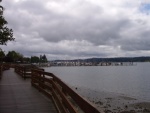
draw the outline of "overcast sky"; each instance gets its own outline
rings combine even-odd
[[[4,15],[8,23],[9,28],[12,28],[14,33],[15,41],[7,43],[7,46],[0,46],[3,50],[8,51],[14,50],[21,53],[25,56],[39,56],[45,54],[49,60],[62,59],[69,59],[99,57],[107,58],[108,57],[123,57],[146,56],[150,56],[150,0],[90,0],[3,0],[1,4],[5,7]]]

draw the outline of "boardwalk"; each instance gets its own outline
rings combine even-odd
[[[52,100],[49,99],[41,93],[39,93],[39,91],[33,87],[31,86],[30,79],[27,79],[25,80],[15,73],[13,69],[9,69],[11,70],[4,71],[1,79],[0,80],[0,113],[57,113],[57,111],[54,105]]]

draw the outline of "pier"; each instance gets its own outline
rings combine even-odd
[[[45,72],[42,70],[37,69],[33,68],[27,70],[26,71],[24,66],[15,65],[14,68],[10,68],[10,70],[8,65],[1,65],[1,69],[0,90],[0,113],[100,113],[94,106],[89,103],[79,95],[67,85],[62,81],[58,77],[51,73]]]

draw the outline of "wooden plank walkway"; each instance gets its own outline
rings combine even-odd
[[[0,113],[57,113],[56,107],[55,106],[52,100],[51,100],[41,93],[38,90],[31,86],[30,79],[27,79],[25,80],[20,76],[15,73],[14,74],[14,69],[9,69],[11,70],[4,71],[1,79],[0,80]]]

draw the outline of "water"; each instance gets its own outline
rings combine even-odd
[[[57,76],[61,79],[66,83],[71,86],[78,87],[82,87],[87,88],[91,90],[100,91],[111,92],[128,96],[140,99],[143,99],[147,101],[150,101],[150,63],[137,63],[137,65],[135,66],[99,66],[71,67],[53,67],[45,68],[45,71],[54,73]]]

